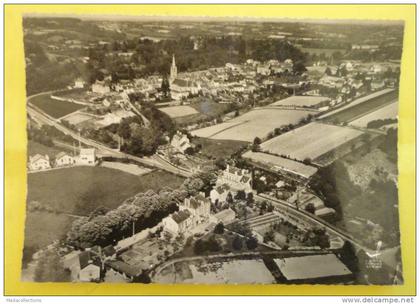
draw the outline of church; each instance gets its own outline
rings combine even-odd
[[[171,97],[175,100],[181,100],[187,98],[191,95],[196,95],[201,91],[201,87],[195,82],[189,79],[185,78],[179,78],[178,75],[177,68],[175,60],[175,56],[173,54],[172,62],[170,70],[170,75],[169,79],[171,92]]]

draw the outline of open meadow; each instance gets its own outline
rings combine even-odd
[[[67,115],[80,109],[85,106],[78,104],[70,102],[57,100],[51,98],[49,94],[43,94],[38,96],[31,98],[30,102],[37,107],[43,111],[47,114],[55,118],[59,118]]]
[[[190,133],[195,136],[221,140],[237,140],[241,141],[252,142],[256,136],[263,138],[276,128],[290,124],[297,124],[302,119],[303,119],[313,112],[298,110],[288,110],[262,107],[264,108],[256,108],[242,115],[227,122],[196,130]]]
[[[141,176],[137,176],[114,169],[102,167],[74,167],[46,172],[34,173],[28,175],[28,191],[27,202],[37,201],[42,203],[61,213],[69,213],[79,215],[87,215],[100,206],[110,209],[116,208],[127,198],[141,192],[150,190],[158,191],[164,187],[176,188],[183,182],[183,178],[174,175],[163,171],[155,171]]]
[[[392,103],[387,105],[383,107],[373,111],[350,122],[349,124],[353,126],[360,127],[366,127],[369,122],[377,120],[392,119],[393,119],[397,118],[398,114],[398,102],[394,102]]]
[[[362,135],[363,132],[351,128],[313,122],[273,138],[261,144],[261,150],[269,152],[278,155],[283,155],[303,161],[306,158],[313,160]]]
[[[159,110],[165,113],[170,117],[173,118],[186,116],[199,113],[198,111],[191,107],[186,105],[181,105],[179,106],[175,106],[165,107],[159,108]]]

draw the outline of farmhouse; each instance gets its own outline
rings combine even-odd
[[[30,156],[29,161],[29,169],[32,170],[41,170],[50,169],[51,167],[49,157],[48,155],[43,156],[45,155],[36,154],[35,156]]]
[[[75,158],[70,155],[64,152],[61,152],[57,154],[55,158],[55,166],[58,167],[69,166],[74,164],[75,162]]]
[[[252,192],[252,188],[251,184],[252,180],[251,173],[247,170],[243,169],[239,169],[233,166],[227,165],[227,167],[218,178],[215,184],[220,186],[225,184],[235,191],[241,191],[239,190],[245,191],[246,194]]]
[[[186,134],[184,134],[178,131],[173,137],[171,141],[171,146],[177,151],[183,153],[185,153],[186,150],[192,146],[189,139]]]
[[[94,166],[96,163],[96,156],[95,149],[93,148],[87,148],[83,149],[80,149],[80,154],[78,159],[78,163],[81,165],[87,165]]]
[[[101,264],[98,258],[93,252],[89,251],[84,251],[79,254],[79,262],[80,266],[79,277],[79,281],[84,282],[92,282],[96,281],[100,279],[101,268]]]

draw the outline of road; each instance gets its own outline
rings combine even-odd
[[[87,146],[89,146],[97,149],[104,154],[115,157],[129,159],[144,165],[156,168],[178,175],[186,177],[192,176],[192,172],[175,166],[162,158],[155,155],[148,157],[139,157],[115,150],[106,146],[102,143],[81,136],[74,131],[67,128],[60,124],[58,120],[53,118],[29,102],[29,100],[36,95],[28,97],[27,112],[32,118],[45,124],[53,126],[63,133],[72,137]],[[35,96],[41,95],[39,93]]]
[[[351,235],[335,226],[319,218],[314,215],[309,213],[304,210],[298,209],[293,205],[281,200],[276,199],[266,196],[256,195],[256,199],[261,200],[265,200],[271,202],[275,208],[280,209],[299,218],[303,219],[312,224],[324,227],[327,232],[337,235],[343,239],[348,241],[352,244],[358,249],[363,249],[366,253],[371,254],[375,253],[375,251],[363,245],[353,238]]]

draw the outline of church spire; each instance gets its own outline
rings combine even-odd
[[[172,64],[170,70],[170,82],[172,83],[177,77],[177,69],[175,59],[175,57],[173,53]]]

